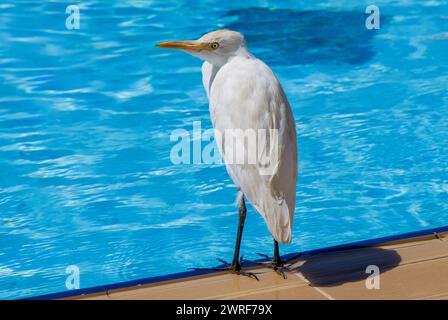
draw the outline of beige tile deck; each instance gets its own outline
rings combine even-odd
[[[269,299],[356,299],[448,299],[448,238],[446,233],[384,244],[376,247],[340,251],[320,254],[297,260],[287,274],[287,279],[282,278],[270,269],[264,268],[256,268],[251,270],[258,273],[260,281],[227,273],[220,273],[122,289],[90,295],[74,297],[71,299],[222,299],[254,299],[258,300]],[[377,265],[380,270],[380,289],[366,289],[366,278],[370,275],[365,272],[367,265]]]

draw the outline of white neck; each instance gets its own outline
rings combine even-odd
[[[216,75],[223,66],[231,61],[236,58],[243,58],[250,59],[254,58],[252,54],[248,51],[246,46],[243,45],[230,55],[219,55],[215,54],[213,55],[201,56],[201,58],[205,60],[202,67],[202,72],[203,84],[208,97]]]

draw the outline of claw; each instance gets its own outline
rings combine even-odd
[[[256,254],[266,259],[270,259],[270,257],[268,255],[260,253],[258,253]]]
[[[287,277],[284,271],[284,267],[283,266],[279,267],[274,266],[274,268],[273,268],[275,272],[283,277],[283,279],[287,279]]]
[[[282,276],[283,279],[287,279],[286,271],[292,271],[286,267],[285,264],[299,257],[301,254],[294,255],[294,256],[285,261],[283,261],[277,262],[270,258],[268,255],[260,253],[256,254],[268,260],[270,261],[268,262],[253,262],[260,265],[268,266],[266,267],[271,268],[277,273],[277,274]]]
[[[262,262],[250,260],[242,260],[244,261],[240,261],[240,263],[246,262],[257,265],[264,266],[266,265],[266,262]]]
[[[238,265],[238,269],[234,268],[233,266],[223,259],[217,258],[218,261],[224,265],[225,265],[225,267],[221,267],[201,268],[188,268],[189,270],[202,271],[217,271],[221,272],[225,271],[229,271],[235,274],[246,276],[250,278],[252,278],[258,281],[259,281],[259,279],[255,273],[242,270],[237,270],[242,267]],[[241,255],[239,262],[241,265],[244,260],[243,255]]]
[[[239,272],[240,275],[246,276],[250,278],[254,278],[255,280],[259,281],[259,279],[256,275],[256,274],[252,272],[249,272],[241,270]]]
[[[224,260],[219,258],[217,258],[218,261],[225,265],[230,266],[230,264]]]

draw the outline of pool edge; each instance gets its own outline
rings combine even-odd
[[[61,299],[86,295],[99,294],[113,290],[129,288],[129,287],[154,284],[162,282],[171,281],[196,277],[216,274],[217,271],[194,270],[183,272],[145,278],[121,282],[112,284],[59,292],[17,299],[15,300],[46,300]],[[365,240],[339,245],[287,254],[282,256],[283,259],[289,259],[295,256],[308,256],[335,251],[348,250],[360,248],[371,247],[381,245],[386,243],[391,244],[395,242],[410,241],[415,241],[416,238],[424,238],[433,235],[448,232],[448,226],[438,227],[388,236]],[[255,266],[255,263],[245,263],[244,266],[247,267]],[[265,259],[260,259],[255,262],[267,261]]]

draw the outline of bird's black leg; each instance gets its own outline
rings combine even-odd
[[[244,197],[243,197],[239,203],[238,214],[239,217],[238,226],[235,245],[233,258],[232,262],[231,267],[232,270],[238,272],[241,270],[240,257],[239,252],[240,254],[240,249],[243,230],[246,217],[246,207]]]
[[[277,267],[279,267],[283,266],[283,265],[279,252],[279,246],[278,242],[274,239],[274,252],[273,265]]]
[[[282,261],[281,256],[280,258],[279,246],[278,242],[274,239],[274,255],[271,261],[269,262],[255,262],[255,263],[266,266],[271,268],[285,279],[287,278],[285,272],[286,271],[290,271],[289,269],[284,266],[284,263],[288,261]],[[270,258],[267,254],[256,253],[260,256],[264,258],[269,260]]]
[[[252,277],[257,280],[259,280],[255,273],[249,272],[242,270],[241,266],[242,256],[240,259],[240,250],[241,242],[246,216],[246,212],[247,212],[244,198],[243,194],[239,203],[238,212],[239,219],[234,252],[232,263],[230,266],[230,270],[235,273],[241,275]]]
[[[286,275],[284,272],[284,268],[283,263],[280,256],[279,251],[279,246],[278,242],[274,239],[274,256],[272,262],[273,269],[285,279],[286,279]]]
[[[225,268],[194,268],[197,270],[211,270],[222,271],[229,270],[234,273],[254,278],[258,281],[259,280],[255,273],[250,272],[242,270],[241,264],[242,256],[240,259],[240,249],[245,220],[246,218],[246,207],[244,198],[243,194],[239,203],[238,211],[238,215],[239,219],[234,252],[232,263],[230,264],[220,259],[217,260],[227,265]]]

